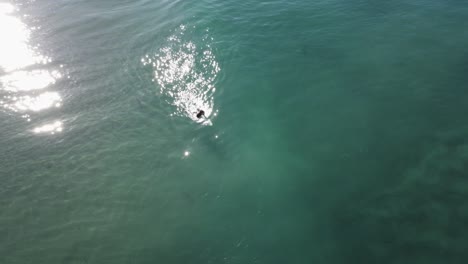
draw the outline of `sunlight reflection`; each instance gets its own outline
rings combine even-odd
[[[62,132],[63,128],[62,125],[63,125],[61,121],[55,121],[55,122],[44,125],[33,129],[33,132],[38,134],[39,133],[47,133],[54,134],[58,132]]]
[[[28,96],[19,97],[14,104],[14,109],[21,111],[33,111],[35,112],[47,109],[53,107],[61,107],[61,98],[58,93],[54,92],[45,92],[36,97]]]
[[[55,83],[57,79],[61,77],[61,75],[58,71],[54,71],[50,72],[45,70],[35,70],[31,71],[17,71],[5,76],[0,77],[0,82],[4,86],[4,90],[13,92],[26,91],[36,90],[43,89],[50,85]]]
[[[31,32],[22,21],[10,14],[16,9],[11,4],[5,3],[0,3],[0,36],[2,36],[0,43],[0,65],[4,70],[8,72],[28,66],[39,63],[45,64],[51,60],[46,57],[41,55],[28,45]]]
[[[0,3],[0,107],[13,112],[19,112],[23,118],[29,122],[35,117],[31,113],[62,106],[62,98],[58,92],[45,90],[55,83],[59,79],[63,77],[59,71],[45,67],[53,60],[47,57],[42,55],[36,47],[32,46],[30,42],[31,34],[31,29],[17,17],[17,11],[14,5],[6,3]],[[59,120],[55,122],[38,127],[33,130],[34,133],[54,133],[62,131],[62,124]]]

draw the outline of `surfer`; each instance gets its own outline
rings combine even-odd
[[[205,117],[206,119],[205,112],[203,110],[199,109],[196,110],[198,110],[198,114],[197,112],[196,117],[200,119],[200,118]]]

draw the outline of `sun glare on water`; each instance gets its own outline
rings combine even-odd
[[[8,3],[0,3],[0,107],[7,111],[18,113],[28,121],[34,120],[32,113],[60,107],[62,104],[62,99],[59,93],[50,90],[50,86],[63,76],[58,70],[52,70],[47,66],[52,62],[51,58],[41,54],[37,47],[31,45],[30,40],[32,31],[25,23],[18,18],[16,7]],[[32,130],[35,133],[54,133],[62,131],[62,121],[56,121],[50,124],[40,126]]]

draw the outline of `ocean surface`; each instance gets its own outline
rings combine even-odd
[[[467,263],[468,249],[468,1],[454,0],[248,0],[244,1],[224,0],[0,0],[0,264],[339,264],[398,264]],[[205,117],[197,119],[196,112],[205,110]]]

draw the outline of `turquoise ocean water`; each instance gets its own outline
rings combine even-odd
[[[112,0],[0,0],[0,263],[11,264],[124,264],[172,264],[375,263],[464,263],[468,257],[468,127],[466,115],[468,108],[468,2],[453,0],[317,0],[225,1],[217,0]],[[203,109],[207,117],[200,120],[194,116],[198,109]]]

